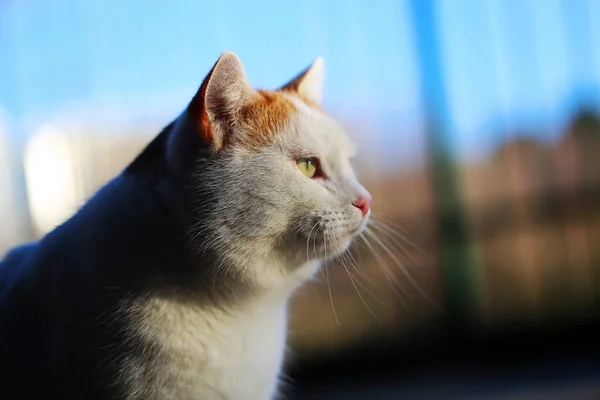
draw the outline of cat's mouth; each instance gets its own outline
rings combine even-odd
[[[339,240],[340,253],[342,253],[348,249],[354,240],[358,238],[367,226],[368,219],[366,217],[360,224],[346,233],[339,237],[338,242]]]
[[[302,252],[306,254],[309,258],[327,258],[339,256],[349,248],[353,241],[357,239],[366,227],[368,220],[368,216],[358,221],[350,222],[350,221],[333,224],[327,224],[328,220],[318,219],[311,221],[305,221],[306,225],[302,229],[298,231]]]
[[[350,230],[345,236],[347,239],[351,241],[357,238],[363,232],[366,227],[368,223],[368,217],[366,217],[361,220],[360,224]]]

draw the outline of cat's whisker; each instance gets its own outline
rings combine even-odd
[[[380,223],[384,223],[394,229],[400,232],[402,232],[406,234],[410,234],[410,232],[409,231],[387,217],[383,217],[381,214],[372,212],[371,217],[369,223],[375,221]]]
[[[340,326],[339,320],[336,312],[333,300],[332,292],[329,277],[329,273],[328,271],[326,262],[325,261],[324,272],[325,272],[328,291],[330,302],[334,316],[337,326]]]
[[[313,239],[313,252],[316,257],[318,256],[317,250],[316,249],[316,245],[317,235],[316,233]],[[317,227],[319,223],[320,222],[317,222]],[[325,253],[326,251],[326,246],[325,248]],[[317,232],[318,234],[318,229]]]
[[[328,269],[327,261],[328,263],[328,257],[325,257],[324,262],[324,270],[326,274],[329,295],[333,313],[334,313],[334,317],[337,325],[340,326],[339,320],[335,309],[331,288],[329,277]],[[327,235],[325,232],[324,237],[324,246],[325,254],[327,254]]]
[[[355,271],[360,272],[360,269],[347,257],[347,253],[343,253],[338,257],[338,261],[347,271],[355,279],[357,284],[362,288],[378,302],[389,307],[390,305],[383,301],[360,282],[360,280],[351,273],[347,268],[345,261],[348,261]]]
[[[405,299],[398,293],[398,289],[412,300],[415,300],[411,293],[406,290],[403,285],[398,279],[395,274],[391,271],[388,264],[379,253],[379,251],[370,242],[367,237],[367,234],[373,235],[366,229],[360,236],[377,261],[391,287],[393,288],[393,292],[396,296],[399,301],[408,309],[408,305]]]
[[[313,226],[309,232],[308,236],[307,237],[307,244],[306,248],[307,258],[307,263],[310,259],[309,251],[310,237],[313,231],[317,226],[319,223],[319,221],[317,221]],[[315,251],[315,255],[316,257],[316,253]]]
[[[367,281],[376,288],[378,287],[377,283],[372,280],[368,275],[364,268],[361,267],[362,263],[362,261],[357,261],[351,253],[349,253],[349,257],[354,264],[361,275],[364,276]]]
[[[377,321],[380,322],[378,318],[374,314],[370,308],[356,285],[357,284],[378,302],[389,307],[389,305],[383,301],[365,286],[358,277],[355,276],[348,268],[346,263],[348,262],[350,266],[369,282],[374,285],[370,279],[358,265],[357,265],[355,260],[350,258],[351,255],[348,249],[337,256],[336,257],[337,261],[344,268],[360,298],[365,306]],[[343,242],[340,234],[336,235],[331,235],[335,243],[340,244]]]
[[[368,304],[365,300],[357,286],[354,279],[352,274],[348,269],[343,263],[340,263],[346,272],[349,278],[351,283],[362,302],[365,307],[375,320],[379,323],[382,323],[379,319],[371,309]]]
[[[397,267],[402,271],[404,275],[413,286],[417,290],[421,296],[437,309],[440,309],[438,304],[430,298],[430,297],[420,286],[414,279],[410,273],[406,269],[400,260],[399,260],[394,253],[384,241],[367,228],[365,231],[370,232],[371,237],[388,255],[396,264]]]
[[[381,228],[387,230],[391,234],[397,237],[401,240],[405,242],[419,252],[426,256],[430,256],[427,253],[412,241],[406,237],[407,231],[396,224],[388,220],[385,220],[379,217],[371,219],[370,223]]]
[[[403,243],[398,239],[403,237],[400,235],[393,235],[394,231],[377,224],[373,224],[371,227],[378,231],[379,234],[383,235],[383,237],[380,236],[380,239],[386,239],[392,242],[387,244],[389,245],[394,244],[399,251],[410,260],[412,264],[417,268],[419,264],[405,247]]]
[[[369,235],[369,236],[379,248],[381,248],[387,256],[389,258],[396,264],[396,267],[400,269],[405,276],[411,274],[405,267],[403,262],[398,258],[396,256],[388,242],[385,242],[383,238],[378,235],[370,226],[365,229],[365,235]],[[409,295],[413,301],[415,299],[410,292],[406,291],[405,294]],[[374,250],[375,247],[371,242],[371,246]],[[412,277],[412,275],[409,279],[409,283]],[[365,239],[367,237],[362,237]],[[388,265],[387,263],[384,264]]]
[[[358,250],[356,253],[357,261],[352,255],[352,259],[356,262],[357,266],[364,265],[364,261],[361,256],[361,254]],[[356,240],[353,240],[353,245],[357,245],[364,249],[368,251],[371,251],[359,240],[354,239]],[[374,287],[378,288],[378,287],[377,283],[372,280],[370,280],[370,281]],[[358,236],[358,239],[362,238],[362,232],[360,232]],[[362,271],[363,271],[366,276],[366,272],[364,268],[358,268]]]
[[[370,279],[366,273],[360,266],[354,258],[349,250],[348,250],[341,255],[342,259],[346,259],[350,264],[355,271],[374,287],[378,286]]]

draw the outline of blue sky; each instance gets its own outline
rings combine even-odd
[[[25,120],[49,118],[65,110],[96,109],[104,118],[138,109],[156,118],[171,118],[184,106],[222,50],[234,50],[241,58],[254,86],[277,87],[321,54],[326,60],[326,107],[334,113],[381,127],[384,142],[399,143],[412,131],[419,111],[419,80],[408,0],[344,1],[340,0],[266,1],[254,2],[239,0],[212,2],[164,0],[105,0],[101,1],[65,0],[0,0],[0,105],[19,126]],[[470,148],[501,139],[502,130],[519,128],[543,130],[548,136],[570,115],[576,102],[586,97],[600,105],[600,2],[593,0],[491,0],[487,1],[441,0],[436,2],[444,72],[450,104],[452,132],[460,146]]]

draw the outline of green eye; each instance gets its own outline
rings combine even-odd
[[[297,165],[299,169],[305,176],[309,178],[313,178],[316,175],[317,171],[317,163],[315,159],[313,158],[306,158],[297,161]]]

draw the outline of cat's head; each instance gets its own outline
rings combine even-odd
[[[256,259],[282,265],[292,269],[311,261],[337,256],[344,252],[364,227],[370,215],[371,195],[358,181],[350,163],[355,150],[346,134],[320,107],[323,78],[323,62],[320,58],[286,85],[274,91],[255,90],[249,83],[239,58],[234,53],[224,53],[207,76],[179,123],[188,134],[198,135],[205,149],[195,160],[193,173],[197,206],[194,210],[198,223],[190,233],[199,252],[211,246],[241,261]]]

